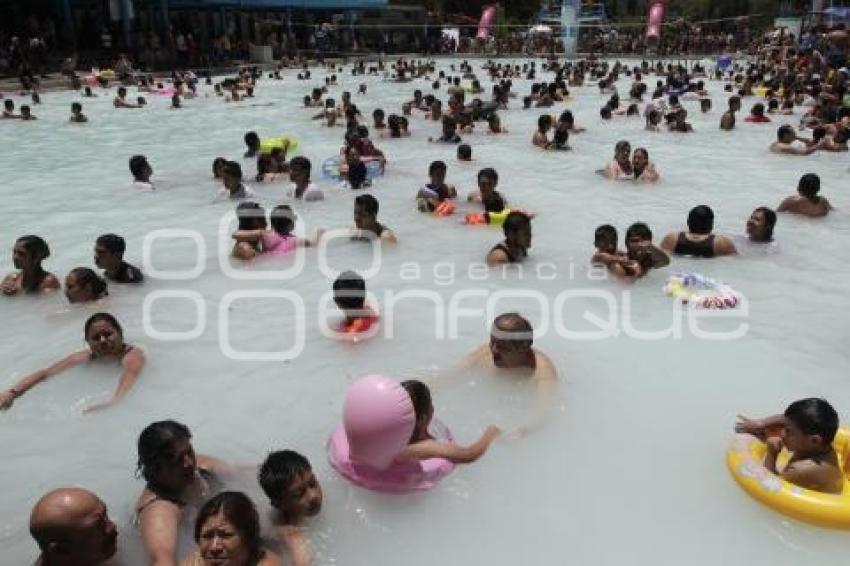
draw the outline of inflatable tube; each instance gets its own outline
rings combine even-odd
[[[666,0],[650,0],[648,8],[648,17],[645,38],[647,42],[652,41],[659,41],[661,34],[661,26],[663,22],[666,9]]]
[[[173,87],[166,87],[153,92],[153,94],[161,96],[171,96],[177,92],[175,88]]]
[[[497,5],[489,5],[484,7],[476,36],[476,39],[485,40],[491,35],[491,31],[495,18],[497,9]]]
[[[343,321],[334,328],[336,338],[342,340],[355,343],[374,337],[377,333],[379,328],[380,318],[378,314],[370,307],[366,305],[364,310],[369,311],[363,316],[357,317],[351,323]]]
[[[280,149],[287,153],[297,150],[298,146],[298,142],[295,138],[285,137],[275,137],[271,138],[265,138],[260,141],[260,154],[270,154],[275,149]]]
[[[740,300],[739,295],[729,286],[707,277],[694,273],[674,274],[668,279],[664,288],[665,294],[674,298],[682,303],[696,308],[711,309],[720,309],[735,308]]]
[[[343,160],[338,156],[332,156],[325,160],[321,167],[321,174],[324,179],[332,181],[339,181],[343,179],[338,169]],[[383,170],[380,161],[372,159],[368,159],[360,158],[365,163],[367,170],[367,178],[371,180],[383,175]]]
[[[840,465],[845,476],[843,492],[837,495],[823,493],[803,488],[790,483],[770,472],[764,467],[763,462],[767,446],[755,436],[740,433],[734,437],[726,456],[727,466],[735,481],[751,496],[763,504],[780,513],[798,520],[824,527],[840,529],[850,529],[850,481],[848,481],[846,465],[850,456],[850,429],[839,428],[833,443]],[[786,465],[789,459],[788,451],[784,450],[779,454],[778,463],[780,467]]]
[[[769,89],[768,87],[754,87],[753,90],[754,95],[763,98],[765,97]]]
[[[430,489],[454,469],[454,465],[446,459],[436,458],[415,462],[395,463],[395,456],[407,446],[415,425],[415,413],[408,393],[399,383],[385,376],[369,375],[353,382],[346,393],[343,410],[343,422],[332,434],[327,444],[329,463],[344,477],[356,485],[372,490],[391,493],[402,493]],[[448,441],[452,440],[450,433],[443,426],[443,430],[435,430],[435,437]]]

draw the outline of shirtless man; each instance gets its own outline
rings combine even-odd
[[[106,505],[94,494],[84,489],[76,488],[60,488],[48,492],[37,502],[32,511],[30,519],[30,532],[42,551],[34,566],[71,566],[86,565],[95,566],[108,560],[116,554],[118,533],[115,525],[108,516]]]
[[[128,102],[126,100],[127,91],[125,87],[119,87],[117,94],[113,101],[113,106],[116,108],[140,108],[140,106],[131,104]]]
[[[823,144],[823,140],[807,147],[803,144],[802,148],[794,143],[800,141],[794,131],[793,127],[786,125],[782,125],[777,132],[777,140],[769,146],[769,150],[774,153],[794,155],[809,155],[820,149]]]
[[[671,232],[666,235],[660,244],[661,248],[673,254],[697,257],[711,258],[721,256],[738,254],[732,241],[726,236],[713,234],[714,220],[714,214],[710,207],[703,204],[692,209],[689,213],[687,221],[688,231]]]
[[[778,207],[777,212],[787,212],[815,218],[826,216],[833,208],[829,201],[824,197],[818,196],[820,189],[820,179],[817,174],[809,173],[802,176],[798,184],[798,195],[786,197]]]
[[[379,209],[379,204],[377,200],[374,196],[367,194],[358,196],[355,200],[354,209],[354,217],[355,227],[351,232],[351,240],[367,241],[371,239],[376,239],[383,243],[397,243],[397,239],[392,231],[377,220],[377,216]]]
[[[548,139],[547,132],[551,129],[553,121],[551,115],[545,114],[547,115],[541,115],[538,120],[538,130],[533,134],[532,143],[535,146],[545,149],[549,146],[550,140]]]

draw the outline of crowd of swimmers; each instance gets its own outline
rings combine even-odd
[[[268,500],[269,521],[262,520],[254,503],[242,492],[222,491],[235,466],[209,456],[194,454],[189,428],[175,421],[160,421],[145,427],[138,439],[138,470],[145,483],[134,512],[150,562],[157,565],[251,564],[274,565],[282,558],[261,539],[262,525],[271,525],[291,563],[303,566],[311,561],[305,520],[322,510],[322,492],[308,459],[293,450],[272,451],[258,467],[258,483]],[[458,160],[470,161],[473,147],[464,141],[481,122],[492,136],[506,132],[498,112],[507,111],[514,93],[512,78],[536,79],[536,64],[515,65],[489,62],[483,67],[493,82],[490,102],[483,102],[481,81],[467,62],[438,73],[434,62],[398,60],[389,71],[355,63],[352,75],[385,73],[385,79],[406,83],[414,76],[432,81],[435,92],[446,86],[446,103],[417,89],[396,114],[375,108],[370,128],[386,141],[413,136],[409,121],[414,114],[440,125],[440,134],[428,141],[456,145]],[[710,112],[703,68],[642,64],[631,69],[619,63],[549,61],[542,69],[555,75],[551,82],[534,82],[522,106],[544,108],[570,99],[571,91],[593,80],[607,101],[599,113],[602,119],[637,116],[649,87],[641,80],[653,73],[661,77],[643,111],[647,130],[660,131],[662,118],[671,132],[693,133],[681,101],[698,101],[702,112]],[[835,102],[846,100],[847,69],[827,82],[770,74],[770,64],[762,62],[716,74],[733,94],[719,123],[723,130],[733,130],[742,99],[762,88],[767,105],[755,103],[748,121],[761,124],[805,106],[801,126],[814,128],[812,139],[799,138],[793,127],[783,125],[770,151],[792,154],[846,150],[849,109]],[[839,417],[826,400],[806,399],[791,404],[783,415],[754,420],[741,417],[737,430],[763,436],[769,444],[767,467],[776,473],[776,455],[783,445],[795,453],[790,465],[778,472],[791,483],[830,493],[841,491],[840,471],[832,445]],[[30,521],[31,533],[42,551],[38,564],[99,564],[117,553],[117,530],[100,498],[81,488],[61,488],[49,492],[36,503]],[[656,247],[649,225],[637,221],[626,229],[624,250],[619,247],[617,228],[606,224],[596,228],[591,263],[603,266],[619,279],[634,281],[671,262],[670,255],[710,258],[738,253],[732,238],[714,233],[714,212],[702,204],[688,212],[687,229],[666,234]],[[414,194],[415,208],[426,214],[452,214],[459,205],[467,221],[500,224],[505,237],[486,253],[485,260],[491,266],[523,262],[531,250],[533,213],[516,207],[498,188],[499,174],[488,166],[477,172],[477,189],[465,197],[446,180],[448,165],[436,160],[427,166],[428,181]],[[313,246],[324,236],[320,229],[312,239],[294,236],[297,211],[287,203],[265,210],[245,183],[240,161],[219,157],[212,164],[213,176],[223,184],[217,199],[237,201],[232,257],[249,262],[262,255],[284,255],[298,246]],[[145,365],[145,353],[125,341],[119,320],[105,312],[92,315],[84,325],[85,348],[22,378],[0,394],[0,409],[8,409],[30,389],[69,368],[86,363],[109,362],[121,364],[121,375],[111,400],[86,407],[86,413],[108,408],[121,401],[132,389]],[[304,106],[325,128],[343,127],[338,164],[340,178],[354,191],[368,187],[370,162],[382,172],[390,166],[387,156],[372,143],[369,126],[348,91],[337,100],[327,95],[344,68],[328,65],[325,83],[304,97]],[[546,394],[556,383],[557,370],[547,356],[533,347],[533,327],[518,313],[506,313],[494,319],[489,342],[469,355],[467,365],[524,375]],[[105,234],[94,242],[95,263],[103,275],[86,266],[73,269],[64,280],[65,295],[71,303],[102,301],[108,295],[108,283],[135,284],[144,281],[140,270],[124,261],[125,242],[119,235]],[[407,448],[395,457],[401,462],[439,456],[460,464],[478,460],[501,431],[492,425],[472,445],[448,444],[431,437],[427,429],[434,412],[429,386],[417,380],[402,383],[416,412],[416,426]],[[296,201],[322,201],[324,192],[311,180],[312,164],[305,156],[292,156],[288,141],[267,145],[256,132],[246,132],[244,158],[257,160],[256,183],[289,178],[289,196]],[[12,256],[16,271],[3,278],[1,290],[7,296],[44,293],[63,288],[60,279],[42,266],[51,253],[44,239],[31,234],[17,239]],[[808,172],[799,181],[796,195],[784,199],[776,209],[758,206],[746,222],[747,237],[754,243],[771,243],[779,211],[819,218],[833,209],[820,192],[820,177]],[[599,172],[609,179],[656,183],[661,179],[645,148],[634,149],[626,140],[616,143],[613,159]],[[378,220],[379,204],[376,196],[365,192],[354,199],[351,239],[397,243],[396,233]],[[365,302],[365,280],[348,271],[333,283],[335,299],[346,325],[357,325],[376,310]],[[531,144],[546,151],[569,151],[569,135],[583,132],[568,109],[557,116],[541,115]],[[233,102],[256,96],[260,74],[255,67],[214,85],[212,94]],[[176,556],[179,528],[188,508],[198,509],[193,532],[198,549],[185,558]],[[141,154],[128,160],[134,187],[156,191],[151,163]],[[198,77],[181,75],[168,86],[174,108],[180,108],[180,97],[198,96]],[[142,98],[129,103],[124,85],[112,102],[115,109],[138,108],[147,102]],[[625,109],[615,86],[622,75],[633,79]],[[17,115],[11,100],[5,100],[3,118],[33,118],[28,108]],[[139,92],[163,92],[165,87],[144,79]],[[81,104],[73,103],[71,121],[86,122]],[[297,78],[311,80],[306,66]],[[769,433],[781,428],[781,441]],[[365,83],[357,96],[368,96]]]

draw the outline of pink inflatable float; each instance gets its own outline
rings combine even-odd
[[[498,5],[488,5],[483,9],[477,33],[476,38],[480,40],[486,40],[491,35],[491,31],[496,15]]]
[[[663,22],[666,8],[666,0],[649,0],[648,13],[648,19],[645,37],[647,41],[657,41],[660,39],[661,31],[661,26]]]
[[[416,462],[398,463],[394,461],[397,454],[407,446],[414,429],[415,421],[415,412],[408,393],[398,382],[382,375],[370,375],[353,382],[346,394],[343,410],[343,423],[332,434],[328,443],[328,454],[331,465],[342,475],[354,484],[376,491],[399,493],[430,489],[454,469],[454,464],[442,458],[434,458]],[[436,432],[446,440],[451,440],[451,434],[446,430]]]

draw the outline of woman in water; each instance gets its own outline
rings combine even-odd
[[[50,251],[46,242],[38,236],[32,235],[26,235],[17,239],[13,251],[13,263],[18,272],[7,275],[0,286],[3,294],[9,296],[21,293],[38,293],[44,291],[54,290],[60,288],[59,280],[51,273],[44,270],[42,266],[42,261],[50,256]]]
[[[6,410],[11,407],[14,401],[36,385],[67,369],[84,363],[102,359],[119,360],[123,368],[116,391],[110,401],[89,406],[84,412],[89,412],[109,407],[119,401],[131,390],[145,364],[144,353],[140,349],[125,343],[121,326],[113,316],[107,313],[97,313],[89,318],[85,324],[85,339],[89,348],[71,354],[50,366],[26,376],[12,387],[0,395],[0,409]]]
[[[258,512],[252,502],[244,493],[227,491],[220,493],[205,503],[199,511],[194,528],[194,538],[199,549],[183,561],[182,566],[279,566],[281,562],[279,556],[263,548]]]
[[[645,183],[656,183],[659,179],[659,175],[654,166],[649,160],[648,151],[644,148],[636,148],[632,155],[632,163],[634,178],[636,182]]]
[[[195,510],[220,488],[219,476],[229,470],[226,464],[208,456],[196,455],[191,444],[191,433],[185,425],[170,420],[153,423],[143,430],[138,440],[138,473],[147,483],[138,499],[135,508],[135,518],[150,564],[167,565],[177,564],[178,543],[181,523],[187,510]]]
[[[631,159],[631,147],[629,141],[621,140],[615,146],[615,152],[613,158],[602,172],[603,177],[613,180],[629,180],[634,178],[633,173],[633,167]]]
[[[429,388],[424,383],[414,380],[409,380],[401,383],[410,397],[415,415],[415,426],[409,442],[408,446],[395,457],[396,462],[412,462],[434,458],[442,458],[454,463],[472,463],[479,459],[487,450],[492,442],[501,432],[498,427],[490,425],[476,442],[468,446],[462,446],[446,440],[439,440],[434,437],[429,430],[433,417],[434,409]]]
[[[239,230],[232,235],[237,242],[237,246],[241,244],[249,244],[252,249],[260,249],[262,254],[279,255],[286,255],[293,252],[297,246],[309,247],[315,244],[322,233],[318,233],[315,241],[298,238],[292,234],[295,226],[296,215],[288,205],[279,205],[273,209],[270,215],[271,230],[267,229]]]
[[[82,267],[78,267],[69,272],[65,280],[65,295],[70,303],[83,303],[96,301],[108,295],[108,289],[106,280],[89,268]]]

